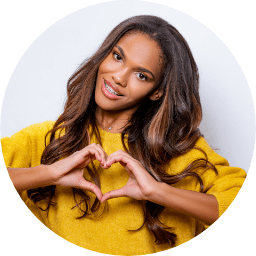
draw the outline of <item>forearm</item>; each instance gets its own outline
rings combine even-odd
[[[213,195],[210,195],[198,192],[192,191],[176,188],[165,183],[158,183],[154,191],[156,191],[150,195],[150,201],[157,203],[166,207],[169,207],[183,214],[193,217],[206,223],[207,224],[211,224],[216,221],[219,216],[218,209],[218,203],[216,199]]]
[[[36,167],[26,168],[7,168],[10,177],[14,185],[14,186],[18,192],[25,190],[51,185],[53,185],[52,179],[46,166],[44,165],[40,165]]]

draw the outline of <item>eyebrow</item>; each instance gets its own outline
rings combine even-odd
[[[153,73],[149,70],[141,67],[138,67],[139,70],[143,72],[149,73],[153,78],[154,80],[155,78],[155,77]],[[126,58],[125,54],[122,48],[118,45],[115,46],[119,49],[119,50],[124,59]]]

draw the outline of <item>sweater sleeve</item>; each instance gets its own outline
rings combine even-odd
[[[52,121],[46,121],[46,122],[35,124],[27,127],[21,130],[10,137],[3,137],[1,140],[2,151],[6,167],[19,168],[25,168],[32,167],[40,165],[40,161],[42,153],[45,147],[45,136],[51,127],[53,123]]]
[[[216,174],[211,170],[206,171],[202,175],[205,187],[207,190],[206,194],[211,194],[217,199],[219,207],[219,216],[221,216],[226,210],[235,198],[242,186],[246,177],[246,172],[242,169],[238,167],[231,167],[226,159],[219,155],[213,150],[203,138],[199,140],[198,146],[204,150],[208,157],[208,159],[216,168],[218,173]]]
[[[45,148],[45,137],[47,133],[52,127],[54,123],[53,121],[45,121],[47,122],[38,123],[27,127],[21,130],[10,137],[3,137],[1,140],[2,152],[6,167],[17,168],[26,168],[33,167],[37,166],[41,164],[41,157],[43,152]],[[36,217],[44,223],[42,216],[42,213],[33,202],[29,199],[27,195],[27,191],[20,191],[19,194],[21,198],[28,207],[35,215]]]
[[[214,151],[209,145],[204,138],[199,138],[195,146],[204,151],[207,156],[209,162],[215,166],[217,170],[217,174],[211,169],[206,170],[203,168],[198,169],[197,172],[203,180],[204,185],[204,189],[206,189],[206,194],[213,195],[216,199],[218,203],[219,217],[223,214],[230,205],[235,198],[242,186],[246,177],[246,172],[242,169],[238,167],[231,167],[226,159],[221,156]],[[205,155],[201,151],[197,149],[193,149],[186,154],[176,158],[171,161],[171,165],[168,171],[171,174],[177,174],[181,172],[195,160],[198,159],[205,159]],[[197,179],[193,177],[187,177],[175,184],[173,186],[185,189],[200,192],[200,185]],[[205,223],[201,223],[200,225],[204,229],[208,227]]]
[[[242,186],[246,177],[246,173],[243,169],[236,167],[231,167],[227,164],[228,165],[220,164],[215,165],[218,172],[218,174],[209,173],[203,176],[206,188],[209,188],[206,193],[215,196],[218,202],[219,208],[219,216],[221,216],[226,210],[235,198]]]
[[[5,137],[1,139],[1,141],[2,151],[6,167],[19,168],[26,168],[31,167],[31,142],[29,134],[26,131],[26,129],[22,129],[22,130],[16,133],[10,137]]]

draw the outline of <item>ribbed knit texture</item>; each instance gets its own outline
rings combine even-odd
[[[77,245],[98,252],[110,254],[125,255],[136,255],[152,253],[168,249],[170,245],[155,245],[153,234],[144,227],[137,232],[127,231],[139,228],[143,222],[143,212],[138,202],[134,199],[121,197],[108,200],[108,208],[100,217],[94,216],[90,218],[75,219],[81,214],[77,208],[71,209],[75,204],[71,188],[66,188],[57,186],[54,201],[58,203],[56,207],[51,207],[48,216],[46,212],[39,210],[37,206],[45,207],[45,202],[40,202],[36,205],[27,197],[26,190],[20,193],[21,197],[33,213],[48,227],[60,236]],[[54,121],[48,121],[30,126],[24,129],[10,137],[4,137],[1,141],[5,163],[7,167],[20,168],[32,167],[40,165],[40,158],[45,147],[44,142],[45,136],[47,132],[53,125]],[[227,161],[212,150],[203,137],[197,141],[196,145],[205,151],[208,156],[210,162],[214,164],[220,173],[216,176],[212,170],[201,172],[205,186],[211,188],[206,192],[215,196],[219,204],[219,216],[223,213],[231,203],[237,194],[243,183],[246,176],[246,172],[240,168],[230,167]],[[177,235],[177,246],[191,239],[198,233],[208,226],[192,218],[176,212],[171,209],[165,209],[161,215],[159,220],[167,225],[175,228],[174,231]],[[107,170],[99,168],[99,172],[102,186],[101,190],[104,194],[108,191],[123,187],[130,178],[121,164],[115,163]],[[178,174],[194,160],[204,156],[200,151],[194,149],[184,155],[176,158],[171,161],[166,171],[170,174]],[[121,141],[121,135],[108,132],[100,129],[100,133],[102,138],[102,146],[108,155],[120,149],[124,150]],[[199,191],[199,185],[195,178],[188,178],[184,179],[173,186],[180,188],[195,191]],[[91,198],[95,198],[94,194],[90,193]],[[96,142],[93,136],[91,143]],[[95,161],[96,168],[100,164]]]

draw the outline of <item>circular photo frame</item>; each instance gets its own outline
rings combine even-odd
[[[239,166],[247,172],[250,166],[253,153],[255,138],[255,116],[252,97],[248,84],[241,68],[232,54],[216,35],[198,21],[179,11],[163,5],[140,1],[113,1],[90,6],[69,15],[54,24],[38,37],[21,58],[13,73],[6,90],[1,112],[1,137],[8,137],[25,127],[48,120],[56,120],[62,112],[66,96],[66,85],[69,78],[81,63],[96,51],[110,31],[119,23],[127,18],[137,15],[153,15],[161,17],[177,28],[187,41],[190,47],[199,69],[200,83],[200,94],[203,111],[203,118],[200,129],[210,146],[219,154],[228,159],[231,166]],[[116,15],[105,15],[112,12]]]

